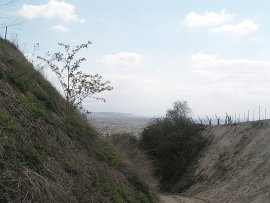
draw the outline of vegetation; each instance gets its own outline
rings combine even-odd
[[[119,153],[99,137],[97,132],[90,126],[85,116],[75,109],[67,124],[65,117],[66,101],[42,75],[33,68],[32,64],[27,61],[17,47],[5,40],[0,39],[0,164],[0,202],[109,202],[153,202],[148,186],[135,174],[129,169]]]
[[[153,199],[157,201],[157,197],[156,192],[158,188],[158,183],[154,177],[153,178],[153,173],[152,164],[144,152],[140,149],[138,137],[134,136],[133,134],[127,133],[123,133],[121,134],[114,134],[110,136],[105,139],[119,155],[121,159],[125,165],[128,171],[129,171],[133,174],[130,178],[135,182],[136,182],[135,187],[140,188],[141,192],[137,194],[139,198],[146,199]]]
[[[65,49],[65,55],[61,52],[57,52],[51,55],[49,53],[49,59],[38,57],[40,59],[45,62],[45,63],[56,75],[63,89],[66,101],[66,116],[69,117],[73,113],[76,108],[82,109],[82,101],[89,97],[99,100],[104,101],[106,100],[104,98],[96,97],[95,95],[104,91],[111,91],[113,86],[109,86],[110,81],[103,82],[101,81],[102,77],[98,74],[92,75],[86,74],[79,70],[80,64],[87,60],[84,58],[75,59],[76,54],[83,48],[88,48],[91,43],[90,41],[85,44],[78,45],[73,49],[68,45],[61,43],[58,44]]]
[[[177,101],[173,104],[173,108],[167,111],[166,117],[153,120],[143,131],[140,141],[141,146],[152,160],[155,167],[155,175],[159,178],[162,191],[178,191],[184,188],[178,184],[182,179],[183,176],[187,171],[190,164],[195,161],[200,151],[205,144],[205,140],[199,135],[199,127],[193,123],[191,119],[187,117],[191,111],[186,102]],[[185,187],[187,186],[185,182]]]

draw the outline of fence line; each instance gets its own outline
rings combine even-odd
[[[260,104],[258,107],[258,116],[256,120],[256,112],[254,107],[252,110],[252,118],[250,114],[250,109],[249,109],[241,115],[241,113],[237,114],[238,113],[231,114],[225,113],[224,117],[216,115],[215,113],[212,117],[208,115],[205,116],[204,119],[202,117],[198,116],[198,119],[192,119],[193,122],[198,124],[205,125],[223,125],[223,124],[227,125],[239,123],[243,123],[253,121],[258,121],[265,120],[269,119],[268,114],[267,116],[268,110],[267,108],[262,109]],[[251,117],[252,119],[252,120],[250,119]]]

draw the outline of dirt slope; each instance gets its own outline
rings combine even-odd
[[[195,170],[194,183],[183,195],[196,197],[207,201],[208,202],[231,202],[235,203],[240,202],[270,202],[270,120],[265,121],[255,122],[223,126],[209,126],[202,132],[204,136],[211,140],[211,144],[202,152],[197,165],[192,168]]]

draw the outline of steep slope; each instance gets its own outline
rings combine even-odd
[[[192,186],[183,194],[187,196],[192,196],[212,202],[231,202],[235,203],[242,202],[270,202],[270,122],[268,119],[267,121],[251,122],[239,124],[218,126],[209,126],[202,132],[204,136],[211,140],[211,144],[204,150],[199,159],[197,165],[192,168],[195,172]]]
[[[117,153],[97,136],[97,132],[90,126],[85,117],[76,111],[68,124],[65,119],[64,109],[65,101],[53,87],[32,66],[15,46],[0,38],[0,202],[7,202],[152,202],[152,195],[147,185],[130,169],[123,163]]]

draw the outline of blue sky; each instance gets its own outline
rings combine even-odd
[[[61,42],[73,45],[84,43],[90,40],[94,44],[79,54],[88,60],[81,66],[84,71],[92,74],[99,73],[107,80],[111,81],[114,87],[114,91],[101,94],[108,101],[104,103],[88,100],[84,105],[91,111],[128,112],[143,115],[163,115],[175,100],[186,100],[194,112],[193,116],[206,116],[223,115],[227,112],[233,114],[243,114],[249,110],[257,109],[260,104],[262,109],[267,109],[270,117],[270,56],[270,33],[269,14],[270,2],[265,0],[250,1],[236,0],[172,0],[168,1],[160,0],[101,0],[97,1],[89,0],[19,0],[5,11],[7,16],[6,21],[16,17],[23,21],[21,29],[9,27],[9,38],[15,32],[26,55],[32,52],[34,43],[40,43],[39,56],[49,50],[53,52],[58,50],[57,43]],[[55,81],[50,73],[47,79]]]

